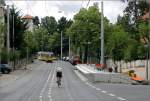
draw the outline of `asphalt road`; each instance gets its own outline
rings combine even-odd
[[[31,68],[33,70],[22,75],[17,79],[9,84],[5,85],[7,86],[0,87],[0,101],[150,101],[149,97],[150,95],[150,86],[138,86],[140,85],[135,86],[119,84],[114,84],[94,83],[88,82],[84,77],[77,72],[75,74],[73,67],[69,63],[60,61],[57,61],[53,63],[37,62],[39,64]],[[62,86],[59,88],[57,87],[55,74],[56,68],[59,66],[63,68],[63,73]]]

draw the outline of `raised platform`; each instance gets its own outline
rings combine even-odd
[[[87,77],[89,81],[94,82],[104,82],[119,83],[123,83],[130,84],[134,82],[134,81],[130,79],[131,78],[127,76],[127,75],[119,73],[113,73],[102,71],[100,71],[94,68],[94,66],[85,64],[79,64],[75,66],[81,73]]]

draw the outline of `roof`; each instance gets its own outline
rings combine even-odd
[[[33,19],[33,16],[29,15],[26,15],[22,18],[25,19]]]

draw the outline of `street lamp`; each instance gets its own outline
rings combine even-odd
[[[104,25],[103,16],[104,18],[103,11],[103,0],[101,3],[101,32],[100,36],[101,42],[101,62],[100,60],[101,64],[104,64]]]
[[[149,39],[150,37],[150,1],[148,2],[149,4]],[[149,49],[148,47],[149,52],[148,50],[149,55],[149,59],[150,59],[150,51],[149,53],[150,49],[150,39],[149,41]],[[149,60],[149,65],[150,65],[150,61]]]
[[[57,31],[61,33],[61,47],[60,51],[61,49],[61,54],[60,58],[62,61],[63,49],[63,35],[62,37],[63,31],[60,32],[60,29],[57,29]]]
[[[87,61],[89,65],[89,49],[90,51],[89,46],[91,43],[91,42],[87,42],[88,48],[88,52]]]
[[[9,60],[11,59],[9,59],[10,47],[10,18],[9,20],[10,16],[9,18],[10,10],[9,5],[7,5],[7,55],[8,53],[7,61],[9,64]]]
[[[62,61],[63,49],[63,35],[62,37],[63,31],[61,30],[61,59]],[[58,13],[62,13],[63,12],[59,10]],[[59,29],[56,30],[60,31]]]
[[[63,48],[63,41],[62,34],[62,30],[61,33],[61,60],[62,60]]]
[[[15,38],[14,33],[14,11],[15,13],[14,9],[14,5],[12,5],[13,12],[12,16],[13,20],[12,18],[13,28],[13,60],[14,58],[13,62],[14,60],[13,67],[15,71],[15,50],[14,46],[15,42],[15,40],[14,36]]]
[[[71,39],[69,34],[69,60],[71,57]]]

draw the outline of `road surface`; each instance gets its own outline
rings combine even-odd
[[[23,72],[23,76],[20,72],[18,78],[4,86],[0,86],[0,101],[150,101],[149,99],[150,93],[150,86],[134,85],[114,84],[94,83],[88,82],[86,78],[79,73],[77,72],[75,73],[72,64],[71,66],[68,62],[58,61],[57,61],[53,63],[47,63],[38,61],[37,60],[31,68],[31,70],[27,72]],[[63,68],[63,73],[62,86],[59,88],[57,87],[55,74],[56,68],[59,66]]]

